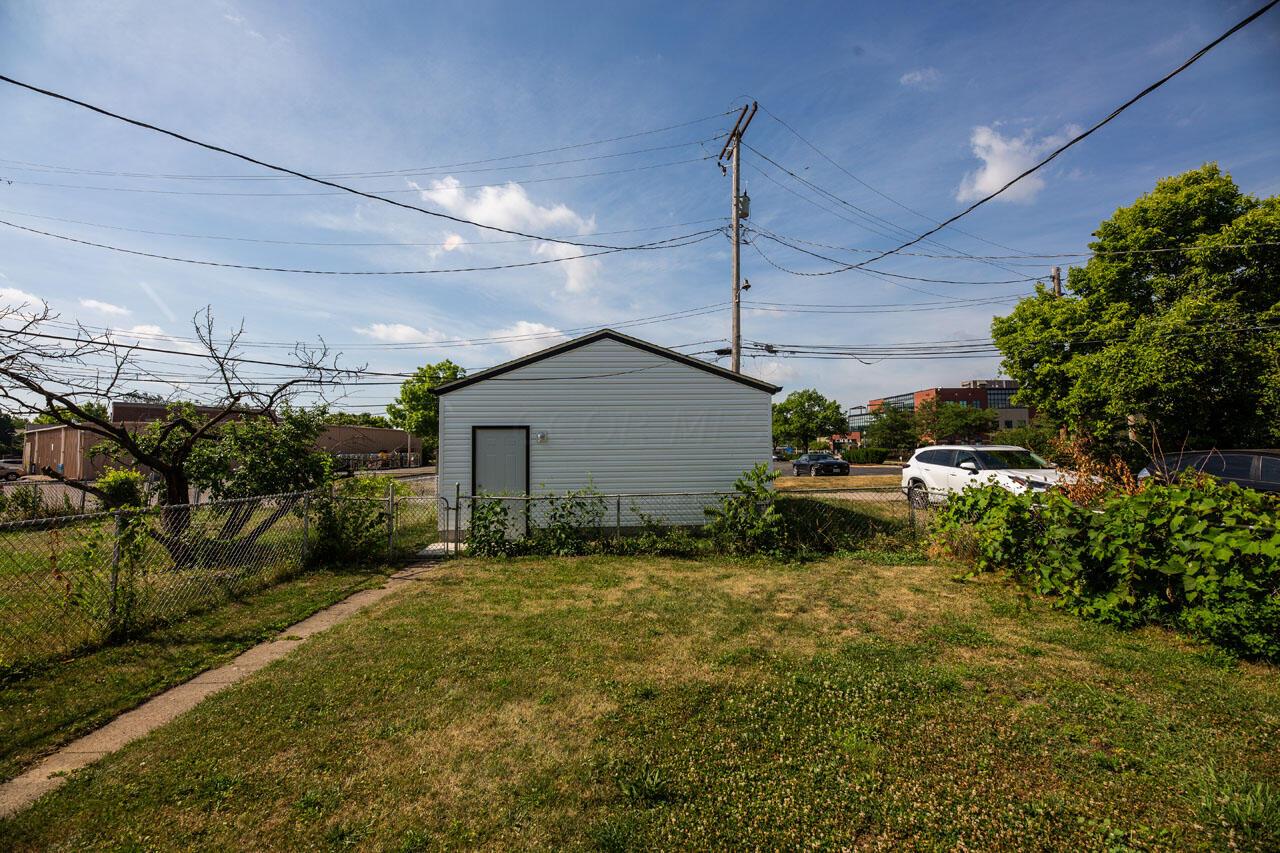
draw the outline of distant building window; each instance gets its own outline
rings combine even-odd
[[[1014,422],[1011,420],[1005,420],[1004,425],[1006,429],[1012,429],[1014,426]]]

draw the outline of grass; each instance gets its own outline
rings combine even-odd
[[[245,649],[313,613],[382,578],[381,572],[359,571],[312,571],[259,593],[233,601],[135,640],[52,663],[24,677],[10,677],[0,682],[0,779],[12,778],[52,750],[93,729],[169,687],[228,660]]]
[[[800,565],[739,561],[596,558],[451,561],[402,594],[305,643],[292,655],[84,772],[0,829],[0,846],[10,849],[143,848],[436,848],[705,849],[709,848],[1276,849],[1280,778],[1280,680],[1272,667],[1226,661],[1159,629],[1125,633],[1057,613],[991,576],[958,584],[954,568],[888,552],[869,551]]]
[[[875,488],[882,489],[891,488],[900,488],[902,478],[900,471],[898,473],[839,477],[835,476],[810,477],[780,476],[774,481],[775,488],[782,491],[825,490]]]

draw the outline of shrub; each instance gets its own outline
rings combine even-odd
[[[718,505],[705,510],[709,520],[706,531],[720,550],[730,554],[744,554],[776,551],[781,543],[783,528],[782,519],[775,505],[776,493],[769,485],[778,475],[761,462],[740,476],[734,484],[735,493],[727,496]]]
[[[1280,503],[1270,496],[1207,478],[1188,477],[1171,484],[1151,484],[1133,493],[1115,492],[1086,507],[1061,493],[1014,495],[994,487],[971,489],[951,499],[939,515],[936,531],[939,541],[971,531],[977,571],[1005,569],[1040,593],[1053,596],[1056,604],[1082,617],[1125,627],[1154,622],[1173,625],[1241,655],[1280,660]]]
[[[468,554],[485,557],[512,556],[519,552],[521,543],[510,538],[509,531],[511,521],[507,501],[491,498],[478,497],[472,500],[467,539]]]
[[[368,500],[354,500],[341,497],[321,497],[313,501],[316,520],[313,542],[308,554],[308,562],[318,566],[347,565],[366,565],[379,562],[386,556],[387,507],[382,502]]]
[[[95,485],[102,494],[103,502],[106,508],[142,507],[147,504],[147,493],[146,480],[140,472],[128,469],[109,468],[97,480]]]
[[[387,499],[389,486],[396,497],[408,496],[412,494],[412,490],[408,484],[397,478],[385,475],[375,475],[371,476],[360,476],[341,479],[335,483],[335,493],[344,497],[370,499]]]
[[[587,553],[589,549],[589,531],[599,532],[608,506],[605,498],[591,487],[583,489],[548,498],[545,502],[547,507],[545,519],[532,534],[530,545],[531,552],[541,555],[560,556],[573,556]]]
[[[882,464],[891,452],[887,448],[851,447],[842,451],[841,455],[844,460],[852,464]]]

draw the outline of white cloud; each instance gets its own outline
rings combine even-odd
[[[446,238],[443,243],[442,247],[445,252],[451,252],[464,246],[466,242],[459,234],[451,233]]]
[[[40,297],[17,288],[5,287],[0,289],[0,307],[4,308],[15,309],[25,306],[29,308],[37,308],[43,304]]]
[[[490,332],[489,337],[500,338],[536,335],[541,336],[533,339],[502,341],[498,345],[512,357],[517,357],[549,347],[563,340],[567,340],[568,336],[551,326],[536,322],[520,320],[510,326]]]
[[[103,314],[114,316],[122,316],[131,313],[127,308],[95,299],[80,298],[79,302],[80,306],[97,312]]]
[[[388,343],[411,343],[440,341],[445,339],[443,333],[430,329],[423,331],[407,324],[395,323],[373,323],[368,326],[360,327],[354,327],[354,332]]]
[[[904,73],[899,80],[900,84],[904,86],[928,90],[936,88],[941,83],[941,74],[935,67],[926,67]]]
[[[1079,132],[1079,128],[1070,125],[1061,133],[1036,139],[1029,129],[1016,136],[1004,136],[995,127],[979,126],[974,129],[970,141],[974,155],[984,162],[980,168],[965,175],[956,193],[956,199],[961,202],[974,201],[994,192],[1033,165],[1045,154]],[[1031,202],[1045,186],[1044,178],[1038,173],[1025,178],[996,198],[1008,202]]]
[[[476,188],[474,192],[468,192],[455,177],[450,176],[433,182],[426,189],[410,181],[411,186],[420,189],[422,199],[458,217],[514,231],[552,235],[589,233],[595,229],[594,218],[582,216],[563,203],[548,206],[535,203],[522,186],[513,182],[502,185]],[[586,260],[572,260],[560,265],[565,275],[565,290],[578,295],[591,289],[598,266],[598,262]],[[584,253],[583,248],[563,243],[538,242],[531,249],[540,258],[565,259],[580,258]],[[446,252],[461,245],[461,237],[455,246],[449,245],[457,235],[451,235],[444,247]]]

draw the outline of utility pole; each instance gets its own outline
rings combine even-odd
[[[1055,297],[1062,297],[1061,276],[1061,271],[1059,266],[1053,266],[1051,272],[1053,292]]]
[[[724,173],[723,161],[727,152],[731,151],[732,187],[731,212],[732,266],[732,320],[731,343],[731,370],[736,373],[741,373],[741,220],[749,215],[749,199],[740,192],[740,181],[741,139],[757,110],[758,104],[754,101],[749,107],[744,104],[717,160]]]

